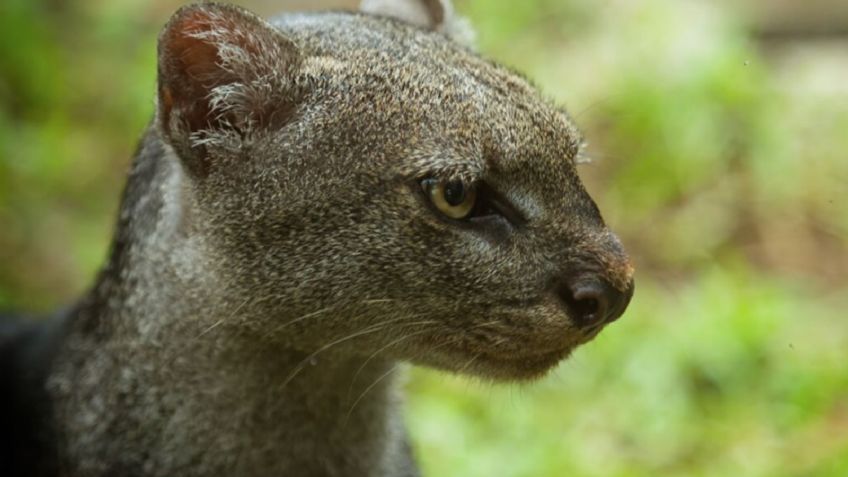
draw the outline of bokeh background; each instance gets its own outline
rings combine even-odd
[[[427,476],[847,476],[848,472],[848,81],[848,2],[841,0],[715,0],[457,0],[457,7],[475,23],[481,52],[525,72],[547,94],[568,107],[589,138],[592,163],[581,167],[583,176],[611,226],[619,232],[636,262],[638,290],[627,314],[548,377],[533,385],[498,385],[414,369],[409,382],[409,425]],[[157,31],[181,2],[174,0],[3,0],[0,4],[0,307],[44,311],[72,301],[90,282],[106,254],[121,189],[135,143],[152,113],[155,87],[155,40]],[[263,14],[298,8],[354,7],[356,1],[238,1]]]

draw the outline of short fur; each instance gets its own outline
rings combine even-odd
[[[483,58],[445,34],[454,11],[443,2],[426,2],[448,7],[418,25],[393,18],[392,12],[295,14],[266,22],[240,8],[214,4],[189,5],[176,13],[160,35],[158,112],[139,147],[124,195],[111,256],[93,288],[73,310],[43,327],[51,345],[35,353],[46,363],[27,386],[48,403],[31,423],[42,438],[35,461],[50,461],[59,476],[199,476],[204,475],[417,476],[402,419],[398,372],[405,361],[493,379],[523,380],[540,376],[601,328],[578,326],[556,293],[562,280],[596,276],[625,293],[632,293],[632,271],[617,239],[608,230],[574,170],[582,139],[570,119],[518,75]],[[430,205],[417,183],[427,177],[484,181],[522,213],[522,223],[481,228],[443,218]],[[36,349],[18,337],[0,350]]]

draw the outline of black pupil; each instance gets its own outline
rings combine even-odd
[[[466,191],[462,181],[452,181],[445,184],[444,189],[444,198],[446,202],[452,206],[458,206],[464,202],[466,195]]]

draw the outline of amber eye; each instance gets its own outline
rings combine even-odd
[[[460,180],[453,180],[444,182],[433,179],[426,179],[422,181],[422,186],[432,203],[440,212],[453,219],[463,219],[469,216],[475,207],[477,194],[475,188],[466,184]]]

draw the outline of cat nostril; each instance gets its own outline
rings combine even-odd
[[[565,306],[570,317],[578,326],[585,327],[595,325],[606,321],[608,313],[609,305],[608,295],[604,287],[601,283],[593,282],[584,282],[569,286],[565,286],[560,291],[560,296]]]
[[[627,286],[626,290],[622,291],[618,290],[603,280],[591,280],[584,277],[578,280],[565,280],[560,284],[557,293],[567,312],[570,319],[579,327],[592,327],[612,322],[618,319],[623,313],[627,307],[633,294],[634,286],[632,280]]]
[[[588,288],[581,288],[573,293],[574,305],[579,315],[586,316],[604,316],[603,310],[607,307],[604,306],[604,301],[601,293],[594,289]]]

